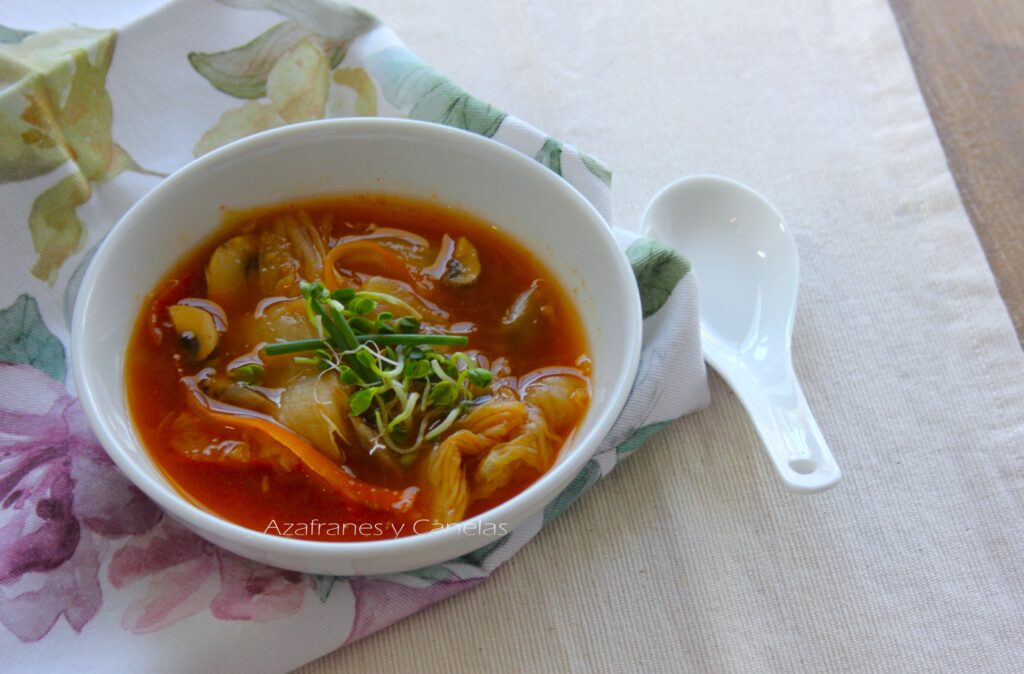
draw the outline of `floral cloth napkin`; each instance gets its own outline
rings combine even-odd
[[[30,25],[0,27],[0,341],[0,670],[87,671],[125,667],[133,671],[274,671],[292,668],[480,582],[665,423],[707,404],[705,373],[700,352],[695,282],[682,256],[622,229],[615,232],[634,267],[645,314],[643,356],[633,396],[596,455],[560,496],[532,520],[496,543],[449,562],[405,574],[357,578],[314,577],[267,567],[222,551],[170,521],[117,471],[89,430],[68,375],[68,326],[79,282],[99,242],[126,209],[170,172],[193,158],[243,136],[289,123],[338,116],[399,116],[445,124],[493,138],[533,157],[569,182],[608,217],[611,173],[601,162],[474,98],[415,57],[388,28],[358,8],[327,0],[181,0],[121,29],[73,27],[34,34]]]

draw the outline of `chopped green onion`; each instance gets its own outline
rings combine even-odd
[[[350,312],[356,315],[363,315],[372,312],[376,307],[377,303],[371,298],[364,295],[356,295],[348,304],[346,308]]]
[[[406,334],[382,335],[363,335],[358,337],[360,342],[373,342],[379,345],[417,345],[421,344],[442,345],[459,346],[468,344],[468,338],[463,335],[418,334],[414,335]]]
[[[323,348],[327,346],[326,341],[319,339],[306,339],[287,342],[280,342],[268,344],[263,348],[263,352],[268,356],[274,356],[315,350]]]
[[[340,368],[339,377],[344,384],[353,385],[361,382],[361,380],[354,370],[347,366],[343,366]]]
[[[397,320],[395,326],[398,332],[405,333],[416,333],[420,328],[420,320],[410,316],[406,316]]]
[[[262,383],[265,371],[262,365],[257,363],[248,363],[229,370],[228,374],[234,381],[247,384],[253,384],[257,385]]]
[[[314,311],[323,317],[325,325],[332,338],[335,346],[346,351],[354,351],[358,349],[359,343],[351,327],[336,308],[330,304],[324,304],[313,302]],[[353,353],[347,353],[343,357],[350,367],[366,382],[374,381],[373,373],[366,363],[358,358],[359,352]]]
[[[421,359],[419,360],[410,360],[406,362],[404,373],[407,378],[414,379],[422,379],[427,377],[432,373],[432,369],[428,361]]]
[[[266,356],[297,354],[294,362],[314,365],[337,372],[340,381],[353,389],[349,399],[349,413],[372,423],[376,427],[378,440],[391,450],[408,458],[416,453],[425,439],[434,440],[453,426],[481,388],[486,389],[493,381],[492,372],[479,366],[475,358],[461,351],[451,354],[434,351],[433,346],[462,347],[470,342],[466,335],[422,334],[421,314],[405,301],[392,295],[344,288],[331,292],[320,282],[302,282],[299,287],[306,302],[307,315],[319,338],[273,343],[262,347]],[[249,378],[257,373],[240,371],[239,376]],[[391,310],[401,310],[407,314],[396,318]]]
[[[368,370],[372,371],[373,367],[375,364],[376,359],[372,353],[367,349],[361,349],[351,354],[350,354],[356,362],[360,363],[361,366]],[[364,378],[364,381],[370,382],[370,380]],[[355,370],[358,374],[358,369]]]
[[[388,304],[394,307],[402,309],[416,319],[420,319],[422,315],[419,311],[403,300],[394,296],[384,293],[368,291],[359,291],[359,296],[375,300],[382,303]]]
[[[458,390],[454,383],[450,381],[442,381],[432,387],[428,395],[428,404],[431,406],[439,406],[443,407],[448,406],[455,402],[458,396]]]
[[[364,335],[371,335],[374,331],[374,324],[365,318],[360,316],[349,319],[349,324],[353,331],[357,336]]]
[[[377,392],[376,388],[364,388],[352,395],[349,399],[349,408],[351,416],[359,416],[368,410]]]
[[[356,334],[358,344],[372,342],[380,346],[391,345],[438,345],[461,346],[468,344],[468,338],[461,335],[438,335],[434,334],[402,335]],[[279,342],[267,344],[262,351],[269,356],[275,356],[326,348],[329,344],[323,340],[315,339],[307,339],[287,342]],[[419,360],[424,358],[423,351],[415,350],[406,357],[411,360]]]
[[[485,388],[490,385],[493,379],[493,375],[489,370],[478,367],[474,367],[467,370],[467,375],[470,381],[478,387]]]

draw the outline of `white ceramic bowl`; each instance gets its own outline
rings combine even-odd
[[[635,376],[641,346],[641,308],[633,275],[607,224],[589,203],[567,183],[535,161],[496,142],[465,132],[431,124],[394,120],[325,120],[277,129],[244,139],[204,156],[176,172],[132,207],[111,231],[96,254],[79,292],[72,328],[72,365],[76,384],[91,425],[108,453],[128,478],[178,521],[208,540],[238,554],[279,567],[315,573],[350,575],[407,571],[460,556],[502,536],[502,528],[516,528],[554,499],[589,460],[623,407]],[[123,351],[146,296],[174,264],[219,227],[223,208],[246,208],[306,196],[365,191],[404,194],[453,204],[486,219],[529,247],[571,292],[585,327],[593,361],[593,401],[573,441],[563,449],[555,465],[524,492],[489,512],[446,529],[393,540],[344,543],[316,542],[270,535],[238,526],[189,503],[168,483],[144,449],[126,409]]]

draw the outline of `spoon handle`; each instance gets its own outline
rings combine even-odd
[[[811,412],[790,361],[786,360],[759,372],[741,370],[724,373],[749,414],[778,473],[787,486],[796,491],[811,492],[820,491],[834,486],[840,478],[841,472]]]

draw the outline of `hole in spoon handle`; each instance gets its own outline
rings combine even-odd
[[[802,475],[806,475],[814,473],[817,469],[819,464],[814,459],[808,458],[790,458],[788,461],[788,466],[794,471]]]
[[[727,377],[746,408],[779,475],[790,489],[809,492],[824,490],[835,485],[842,474],[811,412],[791,365],[785,362],[779,366],[754,375],[733,373]]]

